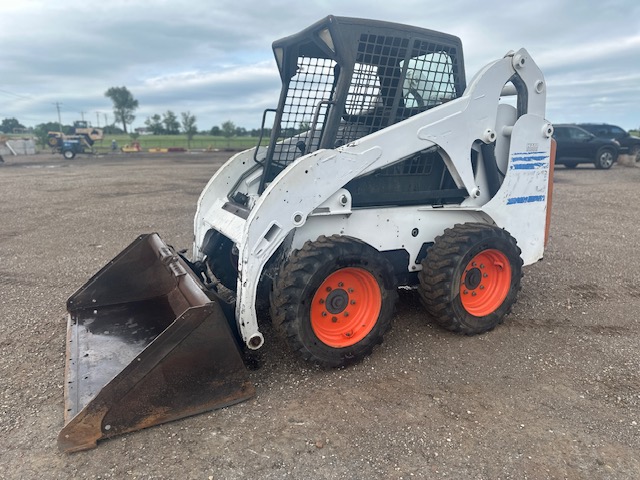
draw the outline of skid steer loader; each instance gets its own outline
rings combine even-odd
[[[63,451],[87,450],[100,439],[246,400],[255,394],[243,363],[241,349],[258,350],[265,341],[258,321],[257,304],[268,304],[275,329],[302,358],[326,367],[344,366],[368,355],[390,327],[399,286],[417,287],[426,315],[449,330],[470,335],[492,330],[511,310],[521,285],[522,267],[542,259],[549,219],[553,163],[552,126],[545,118],[546,85],[542,74],[526,50],[513,51],[483,67],[467,85],[459,38],[428,30],[384,22],[329,16],[294,35],[274,42],[273,49],[283,85],[277,108],[263,112],[263,131],[270,131],[268,145],[236,154],[214,174],[199,198],[194,223],[194,245],[189,259],[164,243],[157,234],[143,234],[69,299],[65,425],[58,438]],[[226,301],[220,291],[233,294],[234,301]]]

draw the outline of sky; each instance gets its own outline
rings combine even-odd
[[[467,80],[486,64],[503,56],[508,51],[525,47],[544,73],[548,87],[547,119],[554,123],[601,122],[616,124],[628,130],[640,127],[640,2],[636,0],[530,0],[480,2],[476,0],[396,0],[390,1],[268,0],[109,0],[104,2],[69,0],[0,0],[0,119],[14,117],[26,126],[57,120],[57,102],[64,125],[84,117],[96,126],[114,122],[112,103],[103,93],[112,86],[126,86],[140,103],[132,127],[141,127],[149,116],[171,110],[177,114],[188,111],[196,116],[198,129],[207,130],[228,120],[248,129],[259,128],[263,109],[276,107],[281,84],[271,48],[272,41],[297,32],[328,15],[360,17],[410,24],[459,36],[463,44]]]

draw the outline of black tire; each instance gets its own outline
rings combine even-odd
[[[371,353],[375,345],[381,343],[390,326],[398,294],[391,264],[374,248],[353,238],[335,235],[331,237],[321,236],[315,241],[307,241],[300,250],[295,250],[280,266],[270,295],[271,315],[275,329],[282,335],[290,348],[304,359],[325,367],[340,367],[359,361]]]
[[[468,223],[456,225],[437,237],[422,263],[422,270],[419,275],[419,290],[421,301],[428,312],[440,326],[454,332],[469,335],[484,333],[496,327],[511,311],[521,287],[522,269],[523,262],[520,256],[521,251],[513,237],[503,229],[484,224]],[[509,268],[505,268],[507,261]]]
[[[574,169],[577,167],[578,163],[576,162],[565,162],[564,164],[565,168],[570,169]]]
[[[76,155],[76,153],[72,150],[64,150],[62,153],[65,159],[70,160],[72,160]]]
[[[594,162],[596,169],[608,169],[612,166],[616,159],[616,152],[612,148],[606,147],[601,147],[598,151],[595,158]]]
[[[55,147],[59,145],[59,137],[51,136],[49,136],[47,142],[50,147]]]

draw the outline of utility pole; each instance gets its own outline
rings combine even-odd
[[[60,107],[62,104],[58,102],[56,102],[52,104],[56,106],[57,111],[59,126],[59,130],[62,135],[63,133],[61,120]]]
[[[96,111],[95,113],[96,113],[97,124],[97,128],[101,127],[100,126],[100,120],[99,116],[101,112]]]
[[[88,112],[81,111],[81,113],[80,111],[82,121],[84,122],[84,114]]]
[[[106,112],[105,114],[104,112],[104,123],[105,127],[108,125],[107,116]]]

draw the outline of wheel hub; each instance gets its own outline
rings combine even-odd
[[[345,290],[340,288],[331,291],[327,297],[325,301],[326,310],[330,313],[335,315],[340,313],[345,310],[349,302],[349,298],[348,294]]]
[[[479,268],[475,267],[466,272],[464,281],[465,287],[469,290],[473,290],[477,288],[480,284],[482,280],[482,274]]]
[[[346,267],[331,273],[319,286],[311,302],[310,313],[311,326],[316,337],[326,345],[336,348],[342,348],[354,345],[366,337],[376,325],[382,306],[382,298],[380,288],[375,277],[367,270],[356,267]]]
[[[482,317],[491,314],[500,307],[510,291],[512,270],[507,257],[504,253],[496,249],[488,249],[480,252],[469,261],[461,276],[460,283],[460,300],[463,307],[470,314],[478,317]]]

